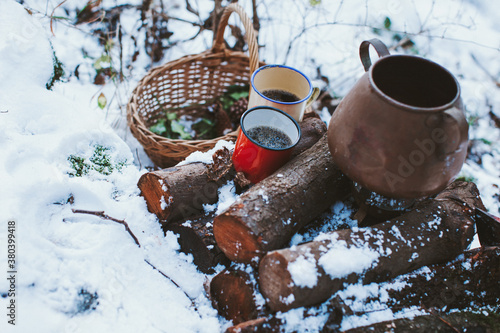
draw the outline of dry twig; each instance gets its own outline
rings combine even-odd
[[[431,309],[429,312],[429,313],[437,318],[452,329],[453,331],[457,333],[461,333],[460,331],[449,322],[436,313],[435,312],[435,311]]]
[[[73,214],[74,213],[78,213],[83,214],[94,215],[106,220],[110,220],[120,224],[124,225],[125,229],[134,240],[136,244],[140,247],[142,247],[141,246],[138,239],[137,238],[133,233],[125,220],[120,220],[112,217],[108,215],[103,211],[92,211],[76,209],[72,209]]]
[[[92,211],[77,209],[72,209],[72,212],[75,213],[85,214],[97,216],[101,218],[106,220],[110,220],[116,222],[125,226],[125,228],[130,235],[138,246],[141,247],[141,246],[137,238],[133,233],[129,227],[127,222],[124,220],[120,220],[112,217],[108,215],[103,211]],[[156,267],[145,258],[144,261],[163,276],[169,280],[178,288],[193,302],[193,299],[171,278]],[[194,302],[193,305],[194,307]]]
[[[489,78],[494,82],[496,86],[500,88],[500,83],[497,79],[497,78],[492,75],[484,66],[476,57],[472,52],[471,55],[471,56],[474,62]]]
[[[58,8],[64,4],[67,0],[65,0],[63,1],[56,6],[53,10],[50,16],[50,29],[53,35],[55,36],[55,34],[53,30],[53,24],[54,14],[57,8]]]

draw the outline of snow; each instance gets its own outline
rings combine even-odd
[[[298,309],[293,309],[287,312],[278,312],[276,317],[284,321],[283,328],[285,332],[316,332],[320,331],[323,327],[328,317],[327,317],[325,309],[311,309],[307,311],[301,308],[296,308]]]
[[[332,279],[346,276],[352,273],[356,273],[360,274],[375,264],[380,256],[380,253],[373,250],[367,244],[363,247],[352,246],[348,246],[345,241],[339,240],[332,244],[331,248],[319,258],[318,262],[322,267],[326,273],[330,275]]]
[[[0,325],[0,332],[221,332],[232,323],[218,316],[205,294],[203,285],[210,277],[196,270],[192,257],[179,252],[177,236],[170,232],[164,234],[156,217],[149,213],[136,185],[139,177],[153,165],[127,127],[125,106],[136,84],[154,64],[144,52],[140,52],[135,62],[130,60],[136,50],[144,50],[145,38],[132,38],[141,27],[140,14],[134,9],[125,9],[121,17],[124,81],[111,80],[101,87],[93,84],[95,59],[103,55],[103,47],[91,32],[88,24],[74,26],[72,20],[54,19],[52,25],[49,16],[66,17],[87,5],[88,0],[25,0],[22,5],[12,0],[1,0],[0,5],[0,206],[0,267],[7,268],[5,245],[8,221],[15,221],[16,250],[16,326],[8,325],[4,313]],[[362,40],[377,37],[391,44],[395,35],[407,33],[419,54],[448,68],[458,78],[470,127],[470,138],[482,160],[468,159],[459,175],[472,178],[479,188],[484,205],[494,215],[500,215],[500,130],[493,125],[488,112],[500,115],[500,94],[490,75],[498,78],[499,62],[500,15],[494,2],[444,1],[360,1],[338,2],[320,1],[314,7],[310,2],[264,0],[258,6],[261,22],[259,59],[268,63],[282,63],[299,68],[316,82],[319,73],[329,78],[328,88],[334,96],[344,96],[363,73],[356,49]],[[337,294],[350,306],[365,313],[344,318],[341,330],[381,321],[421,314],[420,308],[393,313],[382,306],[389,288],[398,288],[404,283],[396,284],[350,285]],[[332,276],[353,272],[361,272],[375,262],[380,254],[357,246],[348,247],[340,242],[323,254],[320,264]],[[276,315],[284,320],[286,332],[318,332],[327,320],[326,304],[310,309],[300,308]],[[322,228],[295,236],[290,246],[311,240],[339,227],[357,227],[350,202],[338,202],[322,218],[327,222]],[[162,63],[206,50],[211,46],[212,33],[206,29],[195,38],[168,48]],[[295,285],[313,287],[317,280],[317,269],[306,254],[289,266]],[[172,44],[195,35],[199,29],[181,20],[169,20],[169,30],[173,31]],[[229,183],[219,189],[219,202],[205,209],[220,213],[237,199],[233,184]],[[163,2],[169,15],[194,22],[200,18],[185,10],[183,1],[169,0]],[[72,209],[102,211],[118,220],[125,220],[141,244],[139,248],[122,225],[93,215],[72,213]],[[234,148],[234,142],[220,141],[210,153],[194,153],[181,163],[212,163],[211,153],[220,147]],[[49,91],[45,86],[52,76],[54,52],[64,66],[66,76]],[[0,308],[5,310],[9,301],[7,278],[0,280]],[[108,163],[102,172],[94,161],[99,147],[104,147]],[[143,1],[103,0],[103,9],[125,4],[141,5]],[[206,17],[212,8],[213,1],[190,2]],[[88,166],[88,172],[80,177],[69,160],[71,156]],[[118,47],[110,49],[111,66],[117,66]],[[97,97],[102,93],[108,101],[104,109],[98,108]],[[392,19],[391,31],[382,29],[385,17]],[[429,269],[425,267],[414,273],[431,278]],[[251,1],[240,1],[250,14]],[[329,113],[322,109],[321,118],[328,123]],[[258,293],[257,298],[263,307],[264,298]],[[490,72],[480,68],[474,58]],[[398,48],[391,53],[406,52]],[[428,223],[432,228],[438,220]],[[479,245],[476,237],[472,247]],[[374,27],[381,28],[377,35]]]
[[[228,208],[238,199],[239,195],[236,194],[236,191],[234,181],[230,180],[225,185],[221,186],[218,190],[218,202],[211,204],[205,204],[203,205],[205,213],[209,213],[215,211],[215,215],[218,215],[224,211]]]
[[[314,258],[309,252],[305,254],[300,256],[292,262],[289,263],[287,268],[291,275],[292,280],[295,285],[300,287],[304,287],[313,288],[317,283],[318,279],[316,265]]]
[[[262,198],[265,204],[268,204],[269,202],[269,198],[267,194],[265,194],[264,189],[260,188],[258,193]]]
[[[348,307],[349,306],[354,312],[364,313],[361,315],[351,315],[343,319],[341,327],[342,331],[361,326],[364,326],[379,322],[397,319],[398,318],[411,318],[418,315],[423,315],[426,313],[419,307],[414,307],[395,312],[387,307],[388,295],[388,290],[399,290],[407,285],[403,282],[396,282],[392,283],[383,283],[379,284],[373,283],[367,285],[357,284],[350,285],[335,294],[340,297]]]
[[[196,151],[192,153],[188,156],[182,161],[177,164],[179,166],[192,163],[199,162],[207,164],[212,164],[213,162],[212,156],[216,151],[225,147],[229,150],[235,149],[234,148],[235,143],[230,141],[222,140],[218,140],[214,147],[209,150],[205,152]]]

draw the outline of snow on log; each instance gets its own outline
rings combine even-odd
[[[216,203],[218,199],[218,190],[230,177],[234,177],[235,172],[232,166],[229,153],[229,158],[224,165],[227,176],[221,179],[214,179],[210,172],[213,164],[206,164],[198,162],[176,166],[161,170],[146,173],[139,178],[138,186],[150,212],[156,214],[159,219],[165,222],[169,222],[190,217],[203,211],[203,205]],[[326,132],[326,126],[319,118],[309,117],[300,123],[302,134],[301,139],[295,148],[291,156],[295,156],[313,146]],[[220,150],[213,154],[214,165],[218,162],[217,157]]]
[[[266,252],[283,247],[298,230],[324,211],[336,201],[341,199],[349,193],[350,187],[350,182],[334,164],[328,147],[326,134],[315,145],[295,158],[270,176],[252,187],[238,198],[229,208],[214,219],[214,235],[218,245],[230,260],[238,262],[248,263],[257,262]]]
[[[451,184],[435,198],[420,202],[412,211],[391,220],[371,227],[340,230],[319,236],[315,241],[285,249],[277,250],[269,253],[261,260],[258,273],[260,289],[273,311],[284,311],[298,307],[312,305],[324,301],[346,284],[361,281],[365,283],[385,281],[423,266],[446,262],[454,258],[464,251],[470,243],[474,234],[474,222],[471,217],[475,207],[483,207],[477,188],[473,183],[461,182],[457,181]]]
[[[178,236],[178,241],[180,248],[180,252],[193,255],[193,262],[202,273],[211,274],[215,272],[214,268],[219,264],[228,265],[229,261],[218,247],[213,236],[212,223],[213,225],[213,215],[203,215],[193,216],[188,219],[175,221],[161,226],[165,232],[171,231]]]
[[[362,327],[350,329],[342,332],[347,333],[363,333],[368,332],[375,333],[398,332],[426,333],[430,332],[437,333],[462,332],[500,332],[500,315],[497,313],[487,313],[489,312],[480,313],[469,311],[462,311],[443,315],[433,313],[412,318],[407,318],[395,319],[390,321],[386,321]],[[321,333],[335,333],[339,330],[331,330],[325,329]]]

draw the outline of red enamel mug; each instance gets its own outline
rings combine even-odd
[[[300,139],[301,135],[301,131],[297,122],[291,116],[279,109],[267,106],[257,106],[246,111],[242,116],[240,122],[241,129],[236,142],[232,160],[236,171],[240,171],[244,173],[247,179],[253,183],[257,183],[273,173],[287,162],[290,158],[293,149]]]

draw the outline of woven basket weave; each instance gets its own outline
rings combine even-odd
[[[146,153],[158,167],[165,168],[176,164],[195,151],[205,151],[211,148],[221,139],[234,141],[237,135],[237,131],[209,140],[193,140],[169,139],[151,132],[148,128],[156,123],[161,117],[165,117],[165,110],[176,112],[178,116],[187,115],[195,116],[201,105],[208,105],[227,91],[228,87],[234,85],[249,85],[251,73],[261,64],[258,60],[258,47],[255,33],[251,21],[241,7],[235,3],[227,6],[222,16],[214,43],[211,49],[199,54],[186,56],[153,69],[142,79],[134,90],[127,106],[127,121],[133,135],[142,145]],[[243,23],[249,48],[249,57],[244,53],[226,49],[224,41],[224,31],[228,23],[229,16],[234,12],[238,13]]]

